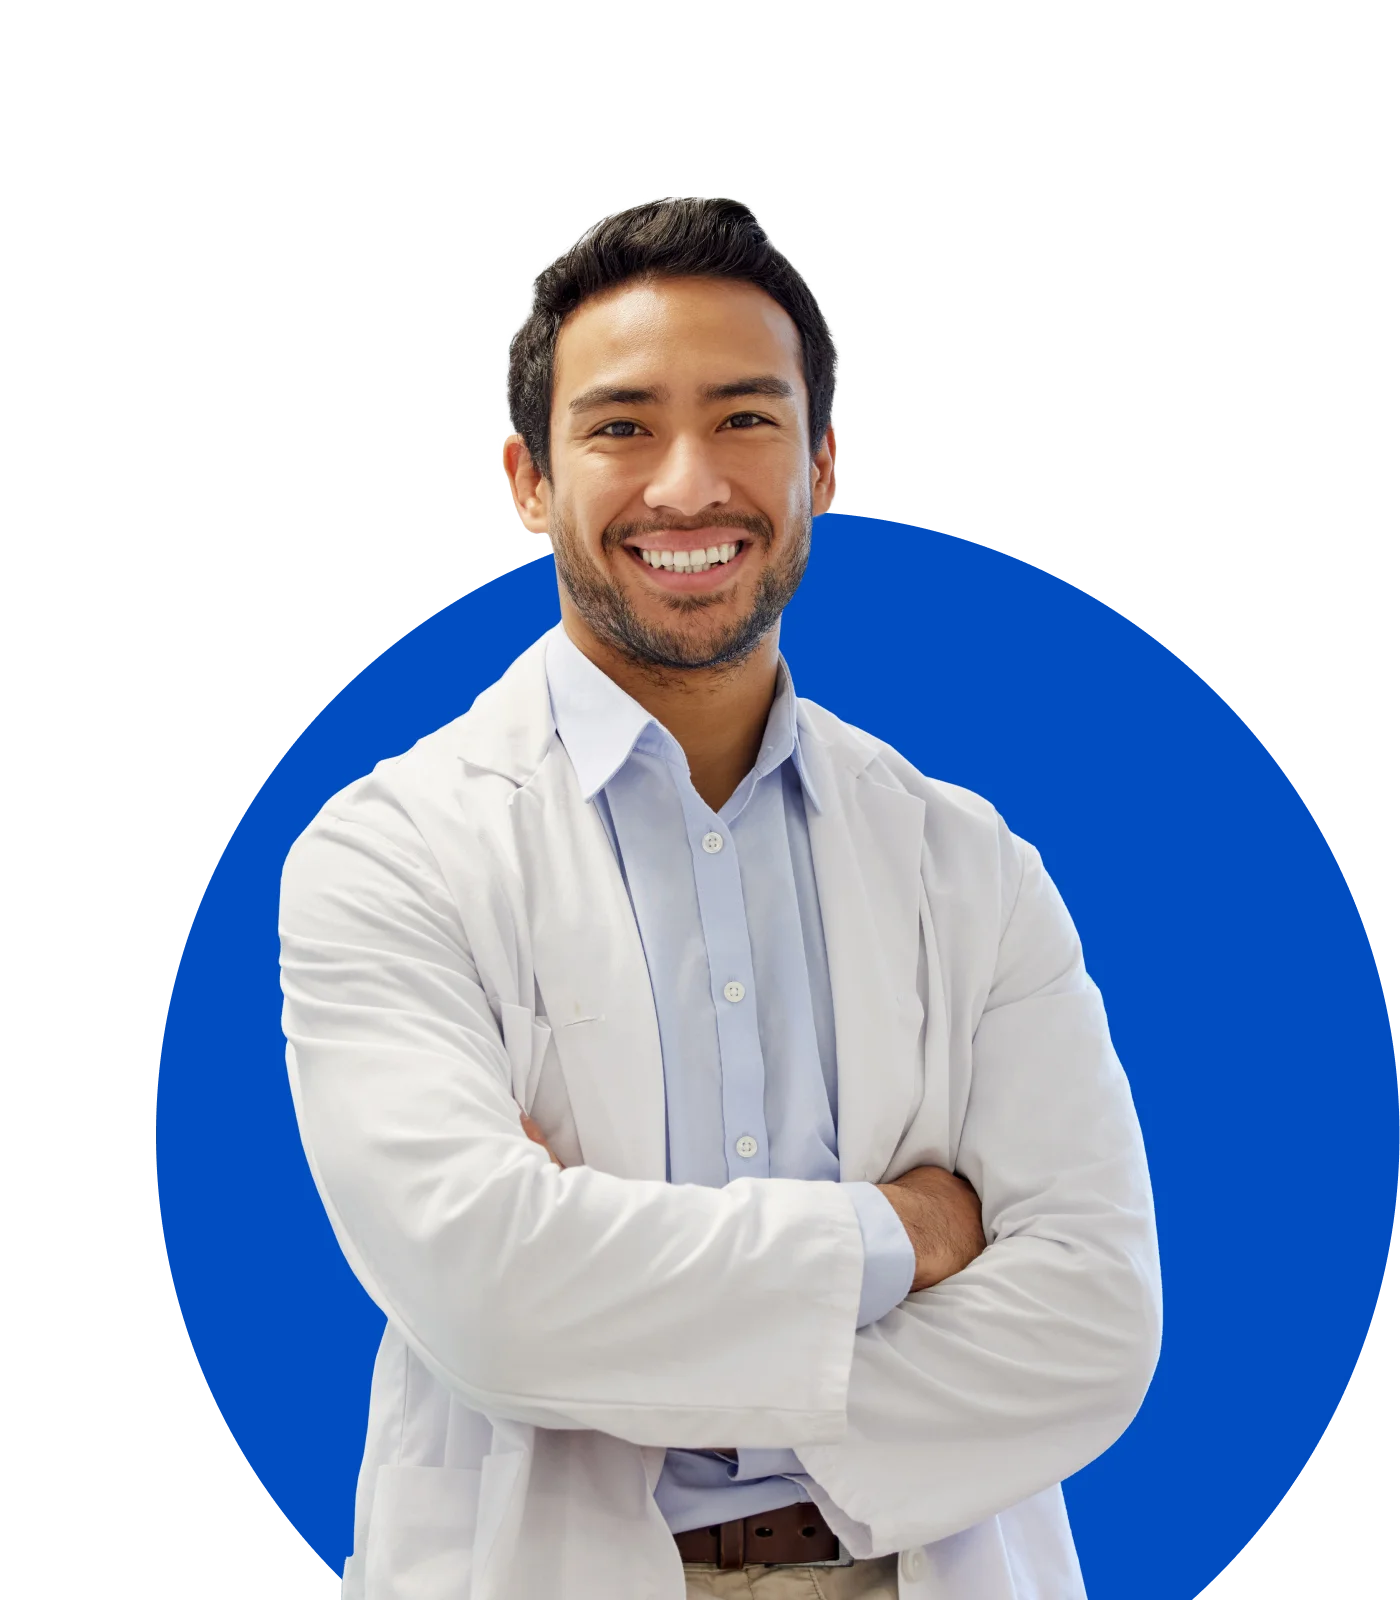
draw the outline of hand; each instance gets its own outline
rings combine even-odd
[[[893,1206],[914,1247],[916,1261],[911,1293],[927,1288],[962,1270],[985,1248],[980,1199],[970,1184],[955,1174],[934,1165],[914,1168],[891,1183],[876,1185]]]
[[[564,1165],[550,1148],[542,1132],[536,1123],[525,1113],[521,1111],[520,1118],[523,1127],[529,1139],[541,1145],[546,1151],[557,1167],[563,1170]]]

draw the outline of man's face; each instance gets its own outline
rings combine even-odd
[[[826,510],[834,488],[831,432],[814,455],[807,437],[807,401],[798,331],[786,312],[765,293],[746,283],[688,277],[631,283],[587,301],[565,321],[556,343],[551,428],[551,481],[538,483],[539,516],[551,536],[562,589],[592,633],[636,663],[672,669],[714,666],[743,659],[774,626],[806,568],[812,516]]]

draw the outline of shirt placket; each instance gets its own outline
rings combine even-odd
[[[741,1177],[767,1177],[770,1173],[769,1141],[764,1112],[764,1077],[751,946],[745,912],[738,857],[730,828],[699,798],[687,776],[683,779],[673,770],[686,824],[715,1015],[720,1064],[721,1103],[726,1170],[730,1180]]]

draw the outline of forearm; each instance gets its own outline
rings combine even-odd
[[[848,1182],[842,1186],[851,1201],[860,1226],[863,1261],[857,1329],[878,1321],[905,1298],[911,1287],[915,1265],[914,1250],[907,1232],[880,1186],[862,1182]],[[718,1452],[737,1462],[735,1482],[804,1470],[791,1449],[724,1448]]]
[[[361,1283],[429,1367],[475,1407],[545,1426],[596,1428],[644,1444],[783,1446],[794,1439],[840,1438],[863,1263],[858,1222],[839,1184],[741,1179],[721,1190],[626,1180],[581,1167],[561,1172],[522,1134],[493,1130],[493,1114],[480,1106],[459,1116],[440,1104],[434,1137],[414,1134],[405,1149],[402,1128],[430,1126],[427,1115],[403,1116],[412,1099],[413,1060],[402,1053],[393,1064],[399,1132],[388,1107],[354,1103],[354,1084],[372,1085],[372,1073],[348,1071],[342,1058],[331,1085],[324,1057],[308,1069],[293,1031],[292,1073],[304,1143],[332,1225]]]
[[[914,1471],[925,1492],[917,1530],[919,1543],[947,1536],[1060,1481],[1093,1460],[1121,1434],[1140,1406],[1154,1369],[1160,1342],[1160,1305],[1151,1253],[1096,1256],[1048,1239],[1018,1238],[992,1247],[954,1279],[916,1294],[856,1341],[848,1400],[849,1429],[841,1442],[794,1445],[803,1466],[847,1514],[874,1527],[897,1508],[899,1479]]]

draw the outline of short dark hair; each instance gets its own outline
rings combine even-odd
[[[807,284],[770,241],[749,208],[731,199],[669,198],[640,205],[602,219],[535,279],[532,310],[510,343],[508,398],[513,428],[523,437],[535,465],[548,478],[550,467],[549,419],[552,405],[554,352],[560,327],[569,314],[593,295],[632,280],[662,277],[715,277],[745,281],[764,291],[788,313],[800,334],[808,407],[809,435],[814,454],[829,425],[835,382],[836,352],[826,322]]]

